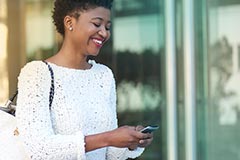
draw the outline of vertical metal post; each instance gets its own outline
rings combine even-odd
[[[196,108],[195,101],[195,73],[194,52],[194,1],[192,0],[184,0],[183,6],[184,16],[184,62],[185,84],[185,114],[186,120],[185,118],[186,128],[185,132],[186,136],[185,138],[186,140],[186,160],[196,160],[196,119],[195,113],[196,111],[195,106]]]
[[[165,3],[166,13],[165,11],[166,29],[166,62],[167,70],[166,68],[167,80],[167,131],[167,142],[168,160],[177,160],[177,120],[176,97],[176,52],[175,47],[176,49],[175,38],[175,1],[173,0],[166,0]]]

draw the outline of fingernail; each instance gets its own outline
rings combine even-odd
[[[144,140],[140,140],[139,143],[142,144],[144,143]]]

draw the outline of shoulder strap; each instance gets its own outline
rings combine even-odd
[[[51,111],[52,102],[53,102],[55,88],[54,83],[54,73],[52,67],[47,63],[49,62],[43,61],[48,67],[49,71],[50,71],[51,79],[51,85],[49,95],[49,110]]]
[[[1,107],[0,105],[0,110],[7,112],[13,115],[15,115],[15,111],[16,109],[14,104],[13,106],[13,101],[14,101],[18,93],[18,90],[16,90],[16,91],[13,95],[13,96],[9,98],[9,99],[4,106],[5,107]],[[53,70],[49,64],[45,61],[43,61],[48,67],[49,70],[51,75],[51,85],[49,95],[49,109],[51,112],[51,108],[54,96],[54,89],[55,91],[54,82],[54,74]]]

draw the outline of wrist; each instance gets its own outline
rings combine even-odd
[[[86,136],[85,139],[86,146],[85,147],[86,152],[101,148],[109,146],[108,134],[106,131],[105,133],[101,133],[93,135]]]
[[[112,146],[113,146],[114,142],[113,144],[113,140],[112,136],[113,138],[112,133],[111,131],[108,131],[103,133],[104,136],[103,137],[105,145],[105,147]]]

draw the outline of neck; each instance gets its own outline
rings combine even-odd
[[[46,60],[48,61],[56,64],[60,66],[71,68],[78,69],[90,69],[91,67],[91,66],[87,61],[87,56],[83,55],[84,54],[74,52],[69,49],[60,48],[62,49],[54,56]]]
[[[69,52],[67,52],[59,51],[57,55],[59,59],[58,62],[65,66],[66,67],[78,69],[88,69],[92,66],[89,64],[88,64],[87,60],[87,56],[82,56],[82,55]]]

